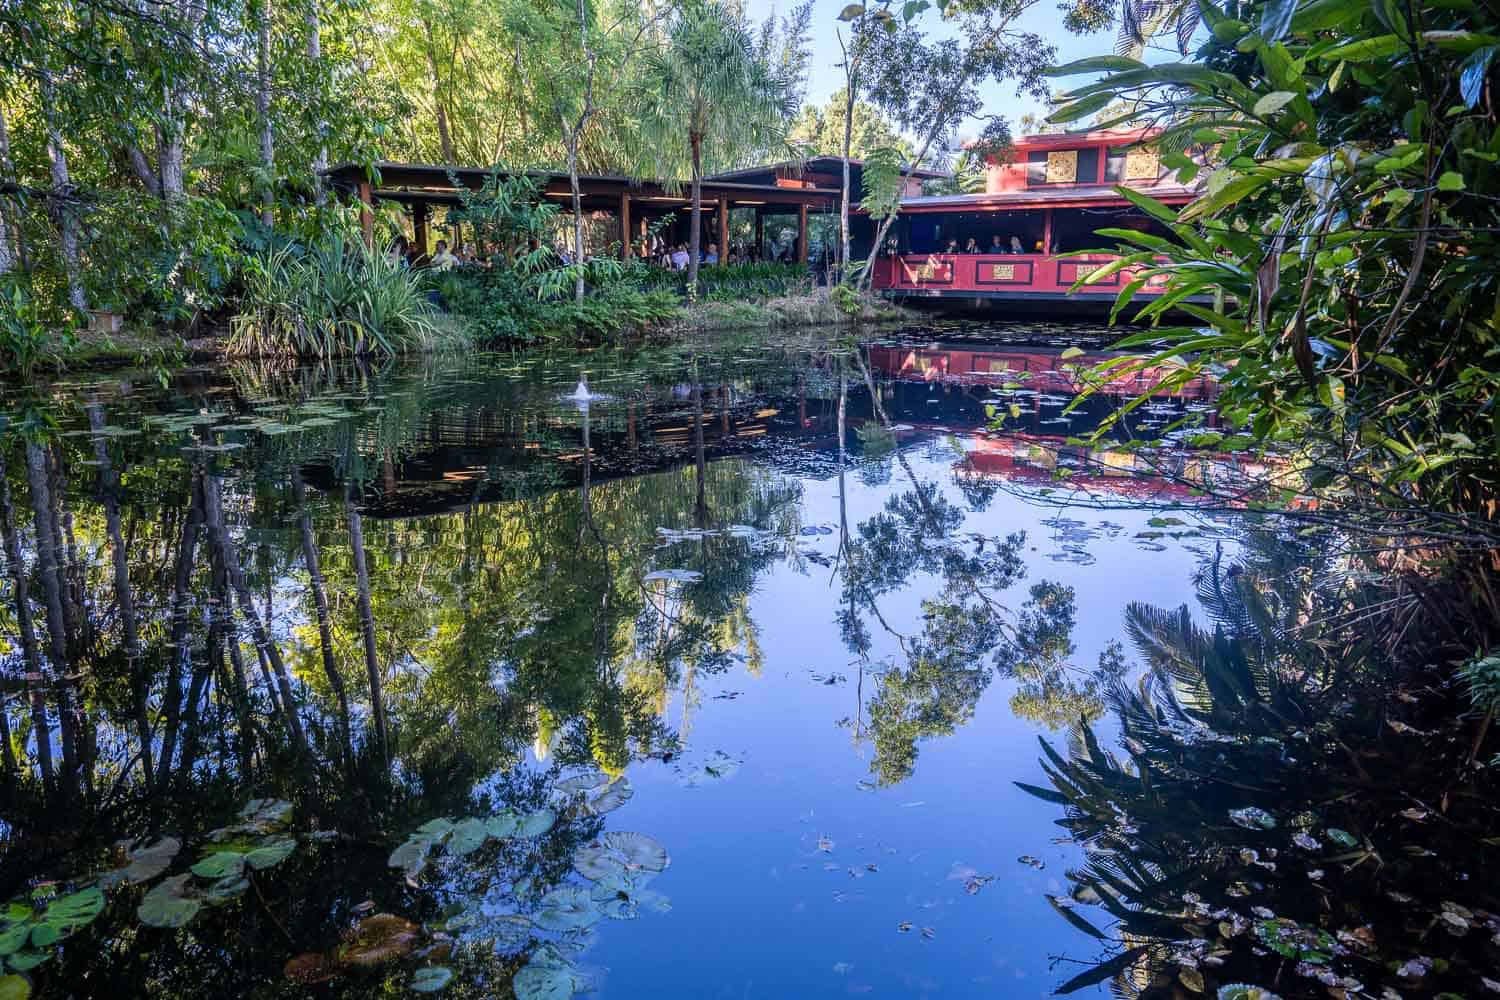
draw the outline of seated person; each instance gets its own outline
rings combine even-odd
[[[1009,253],[1014,254],[1022,254],[1026,252],[1021,240],[1018,236],[1010,236],[1009,247]]]
[[[670,256],[670,263],[673,270],[686,270],[689,263],[689,255],[685,246],[679,243],[674,249]]]
[[[992,234],[990,244],[986,252],[992,254],[1005,254],[1007,250],[998,234]]]
[[[971,237],[966,242],[963,252],[966,254],[979,254],[981,251],[976,239]]]
[[[431,259],[431,266],[441,272],[452,270],[459,262],[457,257],[449,251],[446,240],[439,240],[436,245],[436,252]]]
[[[956,239],[948,240],[942,253],[947,254],[957,254],[959,251],[958,243]]]
[[[707,264],[719,264],[719,259],[718,248],[716,242],[708,244],[706,252],[703,257],[702,263]]]

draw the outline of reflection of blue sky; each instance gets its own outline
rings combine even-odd
[[[1013,685],[998,681],[983,695],[973,720],[952,736],[921,743],[914,776],[897,786],[867,792],[855,786],[869,776],[869,746],[856,747],[838,720],[856,715],[858,669],[832,621],[839,590],[826,567],[809,564],[803,576],[783,561],[758,581],[751,606],[766,661],[761,678],[736,670],[698,681],[704,696],[693,717],[688,760],[721,749],[746,758],[743,768],[727,782],[682,789],[670,767],[654,763],[631,766],[637,797],[612,818],[611,828],[647,830],[670,847],[674,865],[657,883],[674,901],[666,917],[614,925],[583,961],[605,967],[605,997],[770,998],[858,995],[877,997],[1044,996],[1077,969],[1049,970],[1049,955],[1088,957],[1094,943],[1054,914],[1042,894],[1063,891],[1063,871],[1078,860],[1076,848],[1052,844],[1058,810],[1013,788],[1012,779],[1039,782],[1037,728],[1012,716],[1007,704]],[[1077,588],[1076,662],[1091,666],[1109,639],[1121,637],[1121,609],[1129,599],[1173,606],[1189,600],[1196,556],[1176,543],[1161,552],[1145,552],[1133,539],[1151,514],[1139,511],[1067,511],[1088,525],[1110,520],[1125,530],[1087,543],[1098,561],[1086,566],[1047,558],[1057,547],[1043,522],[1057,513],[1001,491],[985,513],[970,512],[960,532],[1027,532],[1029,574],[1001,600],[1018,608],[1030,583],[1049,577]],[[837,549],[838,479],[807,479],[802,523],[833,526],[835,534],[806,540],[831,557]],[[910,485],[898,464],[887,485],[870,488],[854,473],[846,476],[850,529]],[[897,630],[917,630],[920,598],[939,589],[936,579],[917,577],[904,591],[881,598],[882,611]],[[918,477],[941,484],[951,502],[964,505],[951,473],[953,455],[917,447],[906,451]],[[999,876],[975,896],[949,875],[956,864]],[[894,641],[872,623],[875,662],[895,654]],[[848,683],[825,687],[808,674],[845,673]],[[1047,868],[1039,872],[1016,862],[1023,853],[1043,858]],[[816,850],[819,835],[836,842],[830,855]],[[681,719],[681,697],[674,694],[670,716]],[[714,700],[719,691],[741,691],[736,700]],[[870,862],[880,871],[850,877]]]

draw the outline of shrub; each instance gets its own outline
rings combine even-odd
[[[49,352],[59,348],[65,351],[73,345],[73,322],[64,310],[49,308],[46,301],[36,298],[26,275],[7,275],[0,282],[0,370],[28,377]]]
[[[812,286],[807,265],[765,262],[757,263],[709,265],[699,269],[699,301],[735,301],[749,299],[762,299],[807,293]],[[636,263],[626,268],[623,281],[643,290],[667,290],[683,298],[687,297],[687,273]]]
[[[431,347],[448,333],[419,276],[400,261],[365,247],[363,243],[336,230],[311,248],[287,247],[251,256],[247,263],[240,309],[232,319],[226,350],[233,355],[279,354],[316,357],[347,355],[388,355]]]

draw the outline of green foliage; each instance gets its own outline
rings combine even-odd
[[[14,373],[28,379],[38,364],[50,354],[62,354],[69,348],[74,338],[72,317],[65,311],[39,301],[33,296],[28,276],[12,274],[0,279],[0,372]]]
[[[1190,313],[1196,325],[1164,328],[1128,337],[1122,346],[1154,349],[1156,360],[1181,359],[1183,378],[1212,372],[1222,381],[1222,415],[1264,444],[1307,444],[1311,461],[1351,474],[1339,482],[1361,501],[1405,506],[1408,490],[1432,506],[1473,513],[1495,494],[1500,436],[1492,411],[1500,379],[1492,359],[1500,336],[1500,282],[1493,267],[1500,230],[1500,128],[1479,98],[1493,70],[1489,41],[1500,27],[1491,8],[1431,3],[1405,12],[1346,0],[1301,5],[1290,2],[1228,10],[1201,5],[1213,34],[1195,62],[1110,66],[1110,75],[1071,91],[1062,115],[1098,98],[1122,99],[1167,127],[1158,140],[1167,164],[1187,180],[1209,168],[1201,195],[1179,212],[1126,193],[1168,228],[1169,237],[1106,229],[1127,257],[1085,281],[1127,269],[1117,312],[1153,277],[1164,293],[1136,314],[1157,323],[1174,307]]]
[[[1467,687],[1470,699],[1476,709],[1491,711],[1500,706],[1500,655],[1492,653],[1484,656],[1477,655],[1464,663],[1460,668],[1459,673],[1460,678]]]
[[[698,275],[698,300],[703,301],[753,301],[804,293],[810,289],[810,277],[807,265],[770,262],[709,265],[701,268]],[[665,291],[687,298],[688,278],[684,272],[637,264],[627,269],[622,280],[627,284],[643,290]]]
[[[420,276],[392,256],[366,248],[362,241],[335,231],[310,248],[291,246],[254,256],[247,262],[240,311],[232,318],[227,350],[236,355],[288,355],[322,358],[349,355],[387,356],[432,345],[442,337],[441,319],[422,286]]]

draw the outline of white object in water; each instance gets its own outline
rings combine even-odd
[[[572,397],[577,400],[587,400],[593,398],[588,386],[585,376],[580,378]]]

